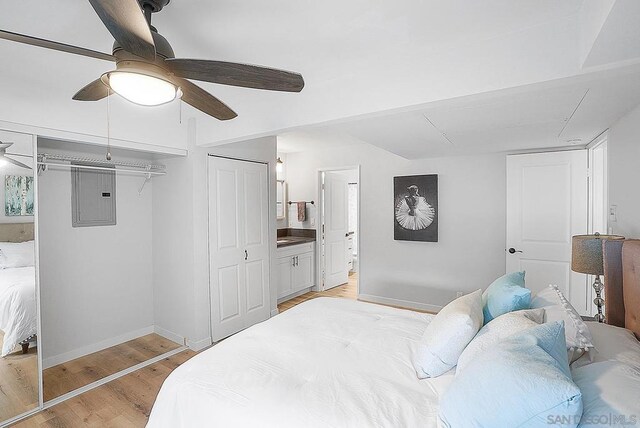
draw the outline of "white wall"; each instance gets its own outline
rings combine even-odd
[[[185,338],[192,337],[193,326],[195,322],[195,314],[186,309],[193,306],[194,292],[194,249],[192,241],[194,234],[193,213],[193,160],[191,156],[187,158],[168,159],[163,162],[167,168],[167,175],[153,178],[153,218],[152,222],[153,240],[153,255],[154,313],[155,323],[158,328],[173,335]]]
[[[137,193],[143,177],[119,174],[116,179],[117,226],[71,228],[71,170],[51,169],[39,176],[39,232],[42,323],[42,349],[45,367],[151,332],[154,325],[152,271],[152,184],[148,184],[141,196]]]
[[[33,136],[28,134],[24,134],[0,130],[0,142],[13,144],[5,151],[10,157],[26,165],[33,166]],[[33,176],[33,170],[22,168],[9,163],[0,164],[0,223],[34,223],[34,216],[5,216],[5,176],[10,175]],[[17,155],[25,155],[23,156],[15,156]]]
[[[360,188],[361,211],[360,222],[360,266],[359,291],[361,298],[428,309],[437,309],[455,298],[456,291],[470,291],[484,287],[505,272],[505,155],[441,158],[410,161],[368,145],[288,154],[287,178],[291,200],[317,200],[317,169],[361,165]],[[393,177],[398,175],[439,174],[439,243],[395,241],[393,237]]]
[[[271,309],[274,314],[277,307],[277,291],[275,273],[276,229],[275,211],[276,179],[275,165],[276,157],[276,138],[266,138],[211,148],[195,147],[196,134],[195,123],[191,122],[189,137],[189,155],[185,158],[166,161],[168,175],[155,180],[153,198],[154,219],[153,223],[154,237],[154,308],[156,315],[156,326],[186,338],[188,345],[194,349],[200,349],[211,344],[209,290],[207,155],[213,154],[255,161],[268,162],[270,174],[270,239],[272,243],[271,290]]]
[[[617,222],[608,221],[613,233],[622,235],[628,238],[640,238],[640,199],[638,195],[638,183],[640,183],[640,105],[611,126],[608,133],[608,148],[609,198],[609,204],[617,206]]]

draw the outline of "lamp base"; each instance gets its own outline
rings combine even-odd
[[[603,313],[604,299],[602,298],[602,294],[603,284],[600,279],[600,275],[596,275],[596,278],[593,284],[593,287],[596,293],[596,297],[593,301],[597,308],[597,313],[594,318],[600,323],[604,323],[605,317]]]

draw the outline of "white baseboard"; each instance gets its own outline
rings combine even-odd
[[[271,311],[271,317],[273,317],[279,314],[279,310],[277,308]]]
[[[426,304],[424,303],[384,297],[366,294],[358,294],[358,300],[366,302],[376,303],[386,305],[397,306],[409,309],[414,309],[436,313],[442,309],[442,306],[436,305]]]
[[[199,340],[191,340],[187,339],[187,346],[192,350],[196,352],[198,352],[212,345],[212,341],[211,337],[207,337],[207,338]]]
[[[159,335],[171,341],[181,345],[186,345],[186,339],[182,336],[178,334],[165,329],[156,325],[155,327],[154,325],[154,332]]]
[[[95,343],[81,347],[71,351],[49,357],[43,359],[43,368],[45,369],[99,351],[148,334],[154,333],[154,326],[149,326],[144,328],[128,332],[124,334]]]

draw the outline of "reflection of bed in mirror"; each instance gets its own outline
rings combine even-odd
[[[20,223],[16,224],[0,224],[0,329],[3,334],[1,356],[5,357],[16,350],[20,344],[22,354],[27,354],[29,345],[35,345],[37,329],[36,297],[35,288],[35,267],[34,230],[33,223]]]
[[[38,403],[38,366],[36,340],[37,324],[34,255],[34,223],[1,223],[0,229],[0,347],[2,355],[0,359],[0,388],[3,393],[0,397],[0,421],[10,418],[36,407]]]

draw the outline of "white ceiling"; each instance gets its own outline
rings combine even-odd
[[[292,152],[362,143],[369,143],[406,158],[422,158],[448,155],[514,151],[563,147],[574,145],[586,145],[618,119],[640,103],[640,67],[635,66],[615,72],[602,72],[574,78],[438,102],[423,108],[394,114],[378,115],[316,127],[310,130],[285,133],[278,137],[279,149],[282,141],[283,151]]]
[[[115,100],[112,109],[112,137],[148,143],[180,146],[187,136],[186,118],[195,118],[197,144],[215,145],[262,136],[284,134],[283,143],[301,146],[348,144],[365,140],[410,157],[479,149],[502,150],[506,145],[549,145],[562,120],[585,93],[581,78],[605,67],[605,74],[616,72],[620,65],[636,56],[637,45],[617,44],[618,39],[632,36],[633,13],[625,14],[627,0],[609,0],[613,7],[591,11],[602,0],[482,0],[405,0],[391,1],[229,0],[175,0],[153,18],[153,23],[172,44],[177,56],[246,62],[299,71],[307,83],[301,94],[276,93],[202,83],[239,113],[239,118],[222,123],[177,103],[147,110]],[[111,63],[0,41],[0,91],[7,102],[0,104],[0,119],[101,136],[105,136],[105,101],[81,104],[70,99],[77,89],[113,67]],[[0,28],[109,52],[113,40],[86,1],[0,0]],[[614,116],[636,101],[635,91],[613,84],[613,89],[621,101],[611,98],[605,84],[591,89],[577,113],[563,135],[591,135],[606,117]],[[561,85],[557,92],[543,85],[574,77],[578,81]],[[619,47],[612,59],[600,55],[611,44]]]

